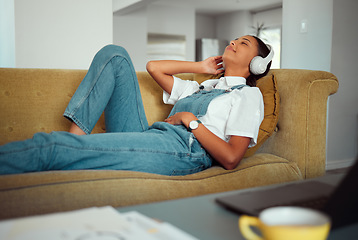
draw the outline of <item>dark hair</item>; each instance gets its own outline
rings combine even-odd
[[[250,72],[251,73],[249,77],[247,79],[247,85],[251,86],[252,87],[256,86],[256,81],[261,78],[265,76],[266,76],[270,69],[272,61],[270,61],[265,72],[263,74],[257,75],[254,74]],[[265,57],[269,54],[270,50],[264,42],[259,38],[255,36],[251,36],[254,38],[255,38],[258,44],[258,56]]]

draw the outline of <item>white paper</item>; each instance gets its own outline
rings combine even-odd
[[[105,240],[166,240],[198,240],[183,231],[168,223],[156,221],[137,212],[120,213],[112,207],[104,207],[100,208],[91,208],[67,212],[9,220],[0,222],[0,240],[40,240],[44,239],[49,240],[94,240],[98,239]]]

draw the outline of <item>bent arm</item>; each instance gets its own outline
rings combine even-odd
[[[224,71],[219,69],[223,66],[220,64],[222,61],[222,56],[217,56],[215,57],[211,57],[203,61],[198,62],[182,61],[169,60],[151,61],[147,63],[146,67],[148,72],[159,85],[163,90],[170,94],[174,83],[173,75],[181,73],[199,73],[218,74]]]
[[[229,170],[234,169],[239,163],[244,156],[248,147],[250,143],[251,139],[247,137],[236,136],[232,136],[228,143],[214,134],[201,123],[198,128],[192,131],[196,138],[208,153],[219,163],[226,169]],[[171,124],[182,124],[188,128],[189,122],[197,119],[192,113],[188,112],[180,112],[164,120]]]

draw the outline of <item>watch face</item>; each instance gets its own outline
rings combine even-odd
[[[197,121],[191,121],[189,124],[190,129],[194,130],[194,129],[198,128],[199,124]]]

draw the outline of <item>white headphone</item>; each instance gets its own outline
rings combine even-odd
[[[251,60],[250,65],[250,70],[252,74],[257,75],[263,74],[266,71],[267,67],[267,66],[272,59],[274,54],[273,47],[272,49],[271,45],[266,44],[267,46],[270,50],[269,54],[264,58],[260,56],[256,56]]]

